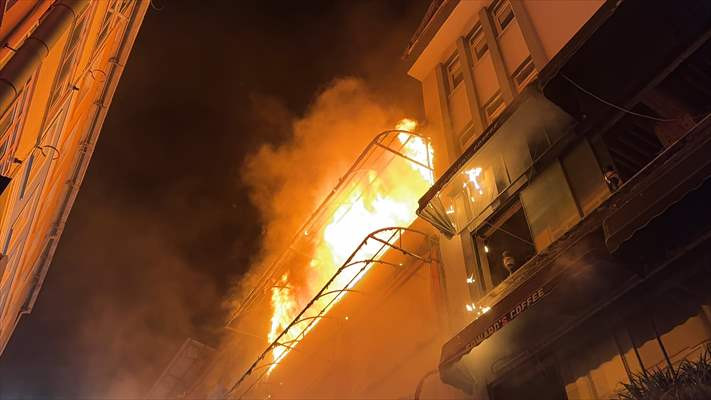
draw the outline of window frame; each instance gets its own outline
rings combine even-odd
[[[537,75],[537,71],[534,63],[530,55],[524,59],[524,60],[516,69],[512,74],[511,78],[515,86],[517,91],[520,93],[530,82],[534,80]],[[519,79],[519,78],[523,72],[530,69],[530,70],[523,79]]]
[[[511,234],[500,228],[519,213],[523,216],[523,220],[528,231],[529,244],[532,248],[533,252],[530,257],[526,258],[509,276],[515,275],[518,271],[523,270],[525,265],[539,253],[534,244],[531,230],[519,192],[513,195],[500,206],[495,213],[489,216],[480,224],[475,228],[469,230],[469,237],[472,243],[476,264],[476,271],[474,271],[477,276],[478,288],[483,297],[485,296],[509,278],[507,277],[494,284],[494,272],[488,258],[489,250],[486,242],[498,231]]]
[[[481,24],[477,23],[467,36],[467,41],[469,48],[473,64],[480,62],[483,58],[489,51],[488,44]],[[481,47],[483,44],[483,48]]]
[[[454,54],[450,56],[445,65],[445,71],[447,75],[448,94],[452,94],[459,86],[464,80],[464,73],[462,68],[462,64],[457,51],[455,50]],[[457,69],[453,71],[452,67],[456,64]]]
[[[501,90],[497,90],[487,101],[482,107],[485,116],[488,124],[489,124],[496,120],[506,108],[506,103],[501,92]],[[493,109],[492,113],[490,110],[493,105],[499,102],[501,103]]]
[[[497,35],[501,36],[505,31],[516,19],[516,17],[513,11],[513,8],[509,0],[499,0],[493,4],[492,3],[491,12],[492,19],[496,28]],[[502,23],[501,15],[505,17]]]

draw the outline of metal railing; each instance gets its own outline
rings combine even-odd
[[[388,249],[395,250],[418,261],[429,263],[433,261],[429,257],[417,254],[416,250],[409,249],[403,238],[403,234],[407,233],[418,236],[427,240],[431,236],[418,230],[402,227],[387,227],[375,231],[367,235],[335,273],[280,334],[276,337],[232,386],[227,393],[226,398],[241,398],[250,392],[267,374],[273,366],[277,365],[283,360],[284,356],[279,357],[274,355],[274,350],[278,347],[284,347],[289,351],[294,349],[305,338],[308,333],[320,320],[329,317],[325,314],[335,305],[344,293],[356,291],[352,288],[372,265],[386,265],[394,267],[401,267],[400,265],[381,259]],[[262,371],[249,386],[236,397],[237,390],[255,371]],[[359,268],[358,272],[352,275],[350,279],[339,285],[333,286],[339,281],[339,277],[352,268]],[[372,255],[372,250],[366,248],[371,241],[380,245]],[[282,340],[288,337],[292,339]],[[360,258],[363,253],[367,253]]]

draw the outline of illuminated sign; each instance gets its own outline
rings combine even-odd
[[[475,337],[474,340],[467,344],[465,352],[468,352],[472,349],[480,344],[485,340],[532,306],[547,294],[546,290],[542,286],[524,299],[516,304],[510,311],[497,319],[484,330]]]

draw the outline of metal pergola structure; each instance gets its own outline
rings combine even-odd
[[[435,181],[432,163],[432,147],[430,139],[406,130],[386,130],[375,136],[321,204],[295,234],[285,249],[260,275],[256,284],[241,303],[227,323],[227,327],[239,324],[242,318],[250,318],[245,314],[266,298],[271,289],[280,285],[278,278],[285,272],[310,261],[313,248],[323,240],[323,231],[339,206],[350,206],[348,199],[358,194],[358,188],[387,183],[389,170],[389,179],[393,179],[391,167],[395,172],[405,164],[420,175],[428,188]],[[413,240],[408,238],[417,236],[420,243],[422,239],[429,240],[429,235],[406,227],[383,227],[367,235],[324,285],[302,309],[286,328],[267,347],[230,389],[226,397],[242,397],[263,379],[283,357],[274,360],[278,346],[284,349],[283,354],[293,350],[312,328],[326,317],[328,311],[346,293],[355,291],[352,286],[374,265],[389,265],[396,268],[401,265],[384,260],[383,256],[390,248],[415,260],[430,262],[428,252],[426,256],[419,255],[416,246],[408,246]],[[246,383],[247,378],[257,377],[239,396],[237,390]],[[418,195],[411,199],[416,202]]]
[[[418,261],[429,263],[433,261],[429,257],[418,254],[403,239],[403,234],[407,233],[426,240],[430,238],[428,234],[414,229],[402,227],[387,227],[375,231],[366,236],[359,245],[337,271],[282,332],[267,347],[233,385],[228,392],[226,397],[242,398],[250,392],[268,373],[271,367],[275,366],[281,362],[283,358],[274,358],[274,348],[283,347],[292,351],[320,319],[327,318],[326,314],[344,293],[353,291],[354,284],[374,265],[386,265],[397,268],[402,265],[379,259],[391,248]],[[342,274],[352,268],[358,268],[358,272],[345,282],[340,285],[334,285]],[[237,395],[237,391],[244,382],[257,371],[261,371],[249,386]],[[368,255],[373,250],[365,250],[372,242],[378,246],[374,256]],[[282,340],[289,335],[292,339]]]
[[[325,219],[332,214],[334,209],[351,189],[353,182],[363,178],[362,172],[371,166],[381,170],[385,168],[395,159],[400,159],[412,163],[430,175],[431,183],[434,183],[434,172],[431,155],[432,147],[430,139],[417,133],[404,130],[393,129],[384,131],[375,136],[319,206],[289,241],[289,245],[261,274],[257,282],[248,294],[241,302],[227,322],[228,327],[247,311],[277,282],[277,278],[285,271],[290,257],[304,253],[304,249],[310,246],[306,243],[317,236],[309,234],[321,230]],[[404,149],[414,141],[421,141],[427,149],[423,158],[418,160],[405,154]],[[407,139],[403,141],[399,140],[400,135],[406,135]]]

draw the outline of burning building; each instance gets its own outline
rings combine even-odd
[[[229,323],[228,330],[238,338],[223,347],[213,363],[196,382],[187,396],[262,398],[266,397],[309,398],[396,398],[410,396],[420,381],[434,371],[442,342],[448,333],[438,240],[432,229],[416,217],[417,201],[434,182],[433,163],[437,156],[428,138],[419,134],[414,121],[404,119],[395,128],[376,135],[338,182],[336,186],[291,240],[285,251],[262,273],[256,286],[242,302]],[[427,395],[455,398],[463,394],[440,383],[425,388]]]
[[[0,35],[3,45],[0,51],[0,244],[0,353],[4,350],[21,316],[30,312],[37,297],[85,173],[106,114],[149,2],[124,0],[44,0],[32,1],[4,0],[0,3]]]
[[[710,195],[711,97],[711,5],[701,0],[675,4],[659,1],[478,1],[434,0],[405,53],[410,75],[422,82],[427,136],[408,121],[375,137],[317,210],[288,242],[287,249],[266,268],[231,318],[228,328],[235,339],[224,344],[209,366],[190,385],[186,397],[233,398],[462,398],[489,399],[608,399],[633,377],[695,357],[711,337],[709,298],[709,233],[711,214],[706,209]]]
[[[711,113],[711,4],[701,0],[674,4],[660,1],[443,1],[434,1],[407,51],[411,75],[421,81],[428,122],[441,134],[433,139],[438,157],[437,181],[420,200],[418,214],[441,232],[441,251],[450,321],[455,332],[444,343],[438,365],[440,379],[478,399],[540,398],[545,399],[600,399],[613,397],[630,378],[695,357],[711,338],[709,298],[709,232],[711,214],[705,208],[711,194],[709,153]]]

